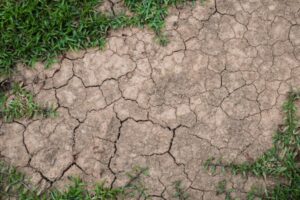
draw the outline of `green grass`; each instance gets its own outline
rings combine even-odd
[[[157,35],[161,35],[161,31],[164,26],[164,20],[168,13],[168,6],[184,2],[184,0],[124,0],[125,5],[133,12],[134,16],[128,16],[121,14],[115,16],[107,14],[96,12],[95,8],[100,4],[99,0],[64,0],[60,1],[38,0],[21,0],[19,1],[11,0],[0,1],[0,75],[10,75],[14,70],[16,63],[20,62],[31,66],[37,61],[44,61],[49,64],[53,63],[56,57],[66,51],[98,46],[103,47],[109,30],[114,29],[131,26],[147,26],[154,30]]]
[[[41,194],[30,185],[23,174],[19,172],[14,168],[2,162],[0,165],[0,199],[9,199],[14,197],[19,200],[115,200],[126,199],[134,197],[147,197],[146,189],[144,188],[142,178],[147,175],[147,168],[135,167],[128,175],[129,180],[124,186],[115,188],[111,188],[107,187],[103,184],[96,184],[92,190],[87,190],[87,186],[82,180],[78,178],[70,177],[71,183],[64,191],[59,191],[54,189],[46,191]]]
[[[173,197],[179,200],[189,200],[190,198],[189,194],[186,192],[182,186],[182,182],[180,181],[176,181],[172,184],[174,185],[175,193]]]
[[[20,62],[31,66],[37,61],[45,61],[49,64],[52,63],[54,58],[63,52],[72,49],[78,49],[91,46],[102,46],[108,30],[112,24],[112,18],[95,12],[94,7],[98,4],[98,0],[76,0],[60,1],[38,0],[23,0],[19,1],[9,0],[0,2],[0,32],[2,33],[0,37],[0,75],[10,75],[13,71],[16,63]]]
[[[21,0],[17,1],[13,0],[0,1],[0,78],[13,76],[17,63],[22,63],[28,66],[33,66],[38,61],[42,61],[48,66],[56,62],[57,57],[70,50],[75,50],[93,47],[104,47],[106,38],[110,30],[133,26],[140,27],[146,26],[152,29],[155,33],[157,37],[157,41],[164,46],[168,44],[168,38],[161,32],[165,24],[164,20],[168,13],[168,7],[174,5],[188,1],[186,0],[124,0],[124,3],[133,14],[129,16],[122,14],[115,15],[97,12],[95,8],[101,4],[101,0]],[[35,104],[21,104],[15,101],[19,105],[13,106],[8,110],[1,103],[2,117],[9,119],[27,117],[32,115],[31,110],[36,108],[24,108],[28,111],[17,112],[12,109],[18,106],[33,105]],[[5,92],[0,86],[1,98],[5,98]],[[33,101],[28,97],[28,101]]]
[[[225,180],[221,180],[223,181],[219,181],[216,187],[216,195],[218,196],[222,194],[226,195],[225,196],[225,200],[229,200],[233,199],[231,197],[231,193],[235,191],[232,189],[227,189],[227,181]]]
[[[16,119],[19,119],[23,117],[31,118],[39,115],[42,116],[47,117],[54,116],[56,115],[56,111],[54,109],[50,108],[46,108],[42,107],[34,101],[34,99],[33,95],[18,84],[14,84],[9,92],[4,93],[0,91],[0,115],[6,122],[10,122]]]
[[[165,24],[164,23],[164,18],[167,16],[168,12],[168,7],[171,5],[175,5],[179,3],[183,3],[188,1],[186,0],[124,0],[125,4],[129,9],[131,11],[136,14],[135,15],[134,20],[137,25],[140,26],[146,25],[148,26],[155,31],[155,33],[159,35],[161,31]]]
[[[3,162],[0,162],[0,200],[9,199],[14,197],[19,200],[110,200],[143,199],[152,199],[147,193],[147,188],[145,187],[144,178],[149,176],[148,172],[148,168],[136,166],[131,171],[127,173],[128,181],[124,186],[112,188],[106,187],[103,183],[95,184],[93,189],[87,189],[87,184],[80,179],[75,177],[69,177],[71,184],[64,190],[50,189],[41,193],[39,190],[34,188],[25,177],[24,174],[20,173],[17,169]],[[190,199],[188,193],[183,189],[181,181],[175,181],[173,185],[175,192],[173,196],[175,199],[182,200],[186,200]]]
[[[204,166],[210,170],[215,171],[216,167],[221,167],[225,170],[229,170],[234,174],[241,174],[246,175],[251,174],[260,177],[272,177],[278,180],[286,180],[283,182],[278,181],[277,185],[272,188],[268,188],[266,192],[263,195],[254,193],[253,191],[248,195],[248,199],[254,199],[251,197],[260,197],[261,199],[280,200],[289,200],[300,199],[300,161],[299,157],[300,145],[300,131],[299,116],[296,116],[297,110],[295,103],[295,101],[300,100],[300,92],[293,91],[289,93],[287,101],[284,103],[283,108],[285,115],[284,126],[280,128],[274,136],[273,147],[262,155],[262,156],[252,163],[247,162],[242,164],[236,164],[232,163],[228,164],[220,162],[221,161],[214,162],[214,159],[208,159]]]

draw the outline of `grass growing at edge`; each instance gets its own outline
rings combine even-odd
[[[13,72],[15,64],[19,62],[32,66],[37,61],[44,61],[50,65],[57,56],[66,51],[98,46],[103,47],[109,30],[132,26],[147,26],[154,30],[157,35],[161,35],[161,31],[164,26],[164,20],[168,13],[168,6],[184,2],[187,0],[124,0],[125,4],[134,15],[128,16],[121,14],[115,16],[98,12],[94,9],[101,3],[99,0],[72,0],[60,1],[38,0],[24,0],[18,1],[10,0],[0,1],[0,75],[9,75]]]
[[[253,191],[248,194],[248,199],[254,199],[254,197],[258,197],[262,199],[281,200],[289,200],[300,199],[300,161],[299,157],[300,145],[300,127],[298,119],[299,116],[296,116],[297,110],[295,103],[295,101],[300,100],[300,92],[293,91],[289,93],[287,101],[283,104],[283,110],[285,114],[284,126],[279,129],[275,135],[273,141],[273,147],[252,163],[247,162],[242,164],[236,164],[232,163],[230,164],[222,163],[222,161],[214,162],[213,158],[206,161],[205,167],[210,170],[215,170],[216,167],[221,167],[225,170],[229,170],[234,174],[241,174],[245,175],[250,174],[261,177],[272,177],[285,180],[285,183],[278,183],[274,188],[269,188],[262,194],[256,194]]]
[[[6,93],[0,92],[0,117],[2,117],[6,122],[10,122],[14,120],[14,119],[18,119],[24,117],[30,118],[38,115],[46,117],[54,116],[56,115],[56,111],[54,109],[50,108],[46,108],[42,107],[34,101],[34,97],[33,96],[29,91],[25,90],[22,86],[18,84],[14,84],[9,92]]]
[[[16,170],[15,168],[8,165],[0,161],[0,199],[6,199],[15,198],[21,200],[109,200],[124,199],[132,197],[147,197],[146,190],[143,185],[142,176],[147,176],[147,168],[136,167],[128,174],[129,180],[124,186],[115,188],[111,188],[107,187],[103,184],[96,184],[93,190],[87,190],[86,185],[83,181],[78,178],[70,178],[72,183],[67,187],[65,191],[51,190],[41,194],[36,190],[35,191],[25,179],[24,175]]]
[[[157,41],[164,46],[168,44],[168,38],[161,32],[165,24],[164,20],[168,13],[169,6],[189,1],[190,0],[124,0],[124,3],[133,14],[129,16],[122,13],[117,15],[107,14],[96,11],[96,7],[101,4],[101,0],[64,0],[60,1],[38,0],[21,0],[19,1],[11,0],[0,1],[0,81],[4,77],[9,77],[13,75],[17,63],[23,63],[29,66],[33,66],[38,61],[43,61],[48,66],[55,62],[57,57],[67,51],[95,47],[104,47],[109,30],[132,26],[142,27],[147,26],[151,28],[157,36]],[[9,119],[25,117],[32,115],[31,111],[37,108],[25,108],[28,112],[20,112],[14,111],[12,106],[9,111],[4,108],[2,103],[0,107],[2,111],[2,117]],[[29,104],[21,104],[15,100],[16,106],[35,105],[27,95]],[[5,98],[6,94],[0,88],[1,98]]]

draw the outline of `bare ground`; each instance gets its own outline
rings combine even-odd
[[[52,119],[38,119],[17,121],[12,123],[1,123],[0,142],[0,156],[18,167],[32,178],[32,182],[43,188],[54,186],[61,188],[68,182],[67,177],[71,175],[80,176],[86,181],[91,182],[105,180],[107,185],[118,186],[126,181],[126,173],[136,166],[144,166],[149,168],[150,176],[145,179],[145,185],[154,199],[172,199],[174,181],[181,180],[192,199],[224,199],[224,196],[215,196],[215,185],[225,177],[230,179],[230,186],[238,191],[235,195],[244,199],[252,184],[265,184],[263,180],[258,180],[252,177],[244,177],[219,174],[213,176],[203,169],[204,162],[211,156],[222,157],[224,161],[240,163],[253,160],[263,154],[272,144],[272,135],[282,121],[281,106],[290,87],[300,87],[300,2],[295,0],[211,0],[202,5],[171,8],[167,21],[166,32],[170,40],[169,46],[163,47],[154,42],[154,35],[151,31],[133,28],[112,32],[109,37],[107,46],[104,50],[90,49],[79,52],[68,52],[60,63],[47,70],[39,63],[34,71],[20,66],[20,75],[15,78],[24,81],[27,88],[35,93],[40,104],[58,107],[59,116]],[[113,9],[114,4],[109,1],[107,9]]]

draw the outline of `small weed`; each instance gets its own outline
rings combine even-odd
[[[227,181],[225,180],[221,180],[223,181],[219,181],[216,187],[216,194],[217,196],[223,194],[225,194],[225,200],[232,200],[233,198],[231,197],[231,193],[235,191],[232,189],[227,189]]]
[[[170,42],[167,35],[161,34],[157,36],[157,40],[160,45],[163,46],[167,46],[169,43]]]
[[[216,186],[216,194],[218,195],[226,193],[226,187],[227,181],[225,180],[223,180],[217,183],[219,184]]]
[[[128,178],[129,176],[130,181],[125,185],[126,191],[126,195],[129,196],[134,197],[138,196],[139,198],[143,197],[146,199],[148,196],[147,192],[147,188],[145,188],[145,185],[140,177],[143,176],[149,176],[148,172],[148,168],[146,168],[142,167],[137,166],[133,167],[132,171],[127,173]]]
[[[16,192],[20,198],[25,200],[25,195],[29,199],[37,199],[37,198],[31,190],[30,186],[25,183],[24,179],[24,175],[19,172],[14,168],[7,165],[2,162],[0,162],[0,199],[9,199],[9,197],[14,197]]]
[[[34,97],[33,96],[29,91],[25,90],[22,86],[18,84],[14,84],[12,87],[11,91],[5,94],[6,93],[0,93],[0,113],[2,117],[3,117],[5,121],[10,122],[14,120],[15,119],[19,119],[24,117],[31,118],[35,116],[40,115],[45,117],[49,117],[57,115],[56,114],[55,110],[52,108],[44,108],[40,106],[34,101]]]
[[[275,135],[273,141],[273,147],[252,163],[247,162],[240,164],[225,164],[221,162],[214,163],[214,159],[212,158],[207,160],[204,166],[206,169],[215,171],[216,167],[222,167],[229,170],[234,174],[244,174],[242,175],[252,174],[256,176],[264,177],[271,176],[269,177],[280,178],[286,180],[286,183],[279,183],[274,187],[269,189],[262,194],[256,193],[252,190],[248,195],[248,199],[258,198],[265,199],[278,199],[283,200],[300,199],[300,168],[299,161],[300,139],[300,133],[298,116],[296,116],[297,108],[294,102],[300,99],[300,92],[293,91],[289,93],[287,101],[283,104],[283,110],[285,114],[284,126],[279,129]]]
[[[175,191],[174,198],[178,199],[179,200],[188,200],[189,198],[189,194],[184,190],[182,186],[182,182],[180,181],[175,181],[174,183],[174,187]]]

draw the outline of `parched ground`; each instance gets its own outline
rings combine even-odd
[[[0,136],[0,155],[32,177],[32,182],[44,188],[55,186],[61,188],[68,182],[67,177],[71,175],[80,176],[86,181],[91,182],[105,180],[107,185],[118,186],[126,181],[126,173],[136,166],[149,167],[149,177],[145,177],[145,185],[153,199],[173,199],[173,181],[181,180],[184,187],[193,199],[201,200],[224,199],[224,196],[215,196],[215,185],[225,177],[230,179],[230,186],[238,191],[236,195],[244,199],[246,193],[256,181],[263,182],[252,177],[245,178],[223,174],[210,175],[203,167],[204,162],[211,157],[221,158],[226,161],[239,163],[253,160],[263,154],[272,144],[272,136],[282,120],[281,106],[290,87],[300,87],[300,2],[296,0],[215,0],[211,0],[202,5],[198,2],[193,6],[184,6],[171,9],[166,25],[166,32],[171,42],[164,48],[156,43],[154,34],[150,30],[133,28],[110,33],[106,49],[89,49],[85,51],[68,53],[62,57],[61,63],[45,70],[42,64],[37,65],[35,71],[20,67],[20,75],[15,79],[24,81],[28,88],[34,92],[38,101],[44,105],[58,107],[59,116],[51,119],[38,119],[18,121],[11,123],[1,123]],[[108,1],[106,9],[116,12],[122,6],[116,1]]]

